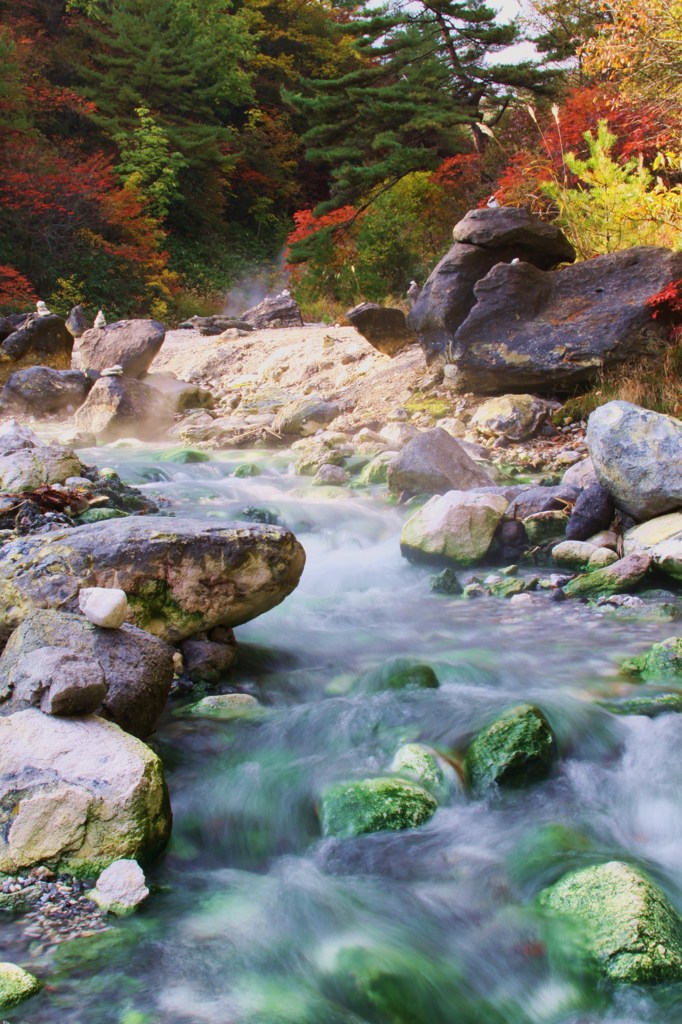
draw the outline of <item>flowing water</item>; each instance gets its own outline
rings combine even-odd
[[[281,606],[236,630],[242,655],[226,686],[256,695],[268,710],[259,718],[231,722],[182,717],[183,699],[172,702],[152,741],[166,767],[174,814],[174,834],[166,856],[147,876],[154,892],[144,909],[97,935],[41,950],[22,935],[21,920],[3,926],[0,957],[20,962],[47,980],[47,988],[8,1017],[26,1024],[500,1024],[658,1024],[682,1019],[682,986],[615,990],[581,972],[568,932],[549,929],[533,905],[536,892],[572,867],[618,857],[646,868],[682,911],[682,716],[617,717],[593,701],[618,686],[617,660],[675,632],[672,624],[598,613],[578,604],[544,602],[531,608],[488,597],[471,602],[430,593],[429,570],[403,561],[397,542],[405,513],[364,492],[323,493],[288,472],[286,455],[244,454],[188,467],[156,462],[150,450],[85,453],[118,469],[127,480],[166,498],[174,512],[228,521],[249,505],[269,506],[307,549],[307,567],[298,589]],[[524,700],[539,703],[557,734],[562,757],[551,779],[530,789],[487,800],[472,800],[459,791],[424,827],[408,832],[378,833],[350,840],[320,839],[315,802],[328,783],[382,774],[402,742],[419,740],[457,756],[474,732],[499,710]],[[343,695],[343,680],[400,653],[426,660],[436,668],[439,690]],[[357,992],[374,971],[376,992],[393,1010],[365,1004]],[[242,480],[232,475],[237,463],[262,460],[263,474]]]

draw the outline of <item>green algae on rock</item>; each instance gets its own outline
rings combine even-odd
[[[682,677],[682,637],[671,637],[658,643],[653,644],[649,650],[640,655],[624,660],[621,665],[622,671],[628,674],[638,676],[645,679],[654,679],[668,677]]]
[[[400,539],[401,553],[410,560],[463,565],[470,565],[478,561],[487,554],[497,528],[502,520],[509,503],[503,495],[474,491],[453,491],[433,497],[404,524]]]
[[[682,980],[682,920],[663,892],[644,874],[626,863],[614,861],[581,869],[570,873],[540,893],[538,900],[540,906],[552,915],[569,916],[582,926],[586,952],[598,965],[600,970],[613,981],[629,984],[655,983]]]
[[[576,577],[568,583],[563,589],[565,596],[581,598],[595,598],[620,593],[636,586],[645,576],[651,565],[651,557],[646,554],[630,554],[606,567]]]
[[[187,447],[178,447],[164,451],[158,455],[159,462],[168,462],[180,464],[190,464],[201,463],[210,461],[210,455],[204,451]]]
[[[415,659],[404,657],[396,657],[385,662],[379,666],[362,675],[352,687],[353,691],[373,693],[388,690],[402,690],[409,687],[427,689],[435,689],[440,685],[435,672],[431,666]]]
[[[32,608],[49,607],[76,612],[80,588],[93,586],[116,587],[127,592],[132,623],[172,643],[213,627],[240,625],[280,603],[297,585],[305,560],[305,552],[292,533],[280,527],[245,523],[214,524],[187,518],[147,516],[121,519],[21,538],[4,545],[0,551],[0,640],[5,639]]]
[[[515,788],[547,778],[556,757],[556,740],[546,719],[538,708],[528,704],[522,704],[507,710],[477,735],[467,751],[464,763],[465,776],[472,792],[480,796],[493,786],[505,788]]]
[[[231,693],[227,694],[209,695],[192,704],[176,710],[174,714],[179,717],[187,716],[225,720],[260,717],[265,710],[255,697],[244,693]]]
[[[431,792],[439,802],[447,798],[452,789],[457,786],[457,777],[454,769],[434,750],[429,747],[419,743],[408,743],[400,747],[396,753],[389,769],[395,773],[409,778]]]
[[[336,784],[325,791],[321,799],[320,806],[323,835],[345,838],[380,831],[395,831],[414,828],[428,821],[437,809],[437,802],[427,790],[413,783],[398,778],[380,777]]]
[[[41,982],[33,975],[14,964],[3,961],[0,965],[0,1010],[5,1010],[14,1007],[38,991],[42,986]]]

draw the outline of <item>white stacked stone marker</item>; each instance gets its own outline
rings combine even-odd
[[[79,607],[84,616],[92,623],[103,628],[119,629],[127,617],[128,607],[127,597],[123,590],[115,588],[92,587],[81,589],[79,593]]]

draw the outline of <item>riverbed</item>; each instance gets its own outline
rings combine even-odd
[[[486,597],[471,601],[431,593],[429,568],[411,565],[400,556],[399,534],[407,513],[376,492],[315,488],[292,472],[288,453],[233,452],[196,465],[159,463],[154,449],[104,448],[80,453],[83,460],[110,466],[178,514],[229,521],[255,506],[268,509],[295,532],[307,552],[307,564],[300,586],[282,605],[236,630],[241,657],[221,689],[251,693],[265,706],[262,714],[226,722],[182,715],[197,694],[174,697],[150,742],[164,760],[174,816],[173,836],[167,854],[147,875],[153,893],[142,910],[101,933],[52,946],[23,935],[21,918],[3,924],[0,958],[16,961],[46,980],[46,989],[7,1018],[31,1024],[420,1024],[664,1024],[682,1018],[682,986],[614,989],[580,970],[570,952],[571,934],[551,931],[533,904],[539,890],[573,867],[613,859],[629,861],[650,873],[682,912],[682,716],[671,713],[652,718],[614,715],[596,701],[621,690],[618,661],[678,631],[675,623],[541,597],[527,605]],[[561,757],[551,779],[526,790],[474,800],[458,788],[427,824],[409,832],[376,833],[353,839],[321,839],[316,807],[321,793],[332,782],[384,774],[400,744],[419,740],[458,760],[472,735],[499,711],[522,701],[539,705],[557,735]],[[354,677],[399,654],[432,664],[441,683],[438,690],[349,694],[348,684]],[[393,1010],[367,1010],[338,967],[348,952],[358,950],[364,971],[380,970],[393,976]],[[247,464],[260,468],[256,476],[234,477],[234,469]]]

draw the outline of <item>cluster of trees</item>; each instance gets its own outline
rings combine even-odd
[[[526,32],[535,38],[541,60],[507,63],[498,55],[518,39],[522,25],[501,22],[483,0],[219,0],[0,0],[0,311],[42,298],[61,312],[77,302],[118,316],[147,312],[167,318],[203,310],[249,267],[274,256],[287,240],[294,287],[308,307],[402,295],[412,277],[420,282],[448,244],[451,226],[468,209],[495,192],[500,200],[561,217],[584,257],[641,239],[678,245],[680,229],[679,93],[682,86],[679,28],[682,0],[527,0]]]

